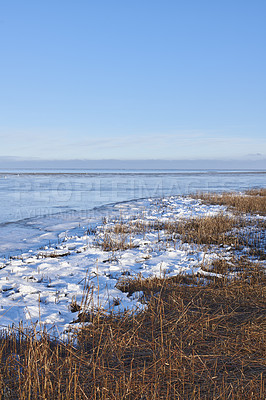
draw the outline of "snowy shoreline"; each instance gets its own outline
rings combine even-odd
[[[0,172],[0,199],[1,203],[0,218],[0,257],[18,255],[29,250],[37,250],[39,246],[47,245],[57,240],[57,235],[71,226],[75,228],[80,224],[81,228],[90,216],[91,210],[95,210],[95,214],[100,219],[105,207],[109,207],[122,201],[134,201],[134,199],[160,198],[170,196],[181,196],[199,192],[215,192],[242,191],[255,187],[265,187],[265,171],[225,171],[219,170],[215,171],[207,170],[195,171],[191,170],[161,171],[156,170],[142,171],[125,170],[113,171],[97,171],[97,175],[91,171],[74,171],[58,170],[41,171],[33,170],[31,171],[18,171],[11,174]]]
[[[213,274],[200,267],[219,257],[230,260],[231,254],[231,246],[211,246],[211,250],[202,245],[178,241],[171,243],[167,238],[167,233],[163,231],[151,231],[135,232],[131,230],[122,234],[124,248],[104,249],[103,244],[107,237],[114,242],[116,238],[112,232],[116,224],[142,224],[184,220],[201,216],[216,216],[227,209],[223,206],[207,205],[196,199],[179,196],[172,196],[159,199],[152,198],[114,204],[102,216],[102,222],[98,223],[89,219],[84,220],[84,226],[75,231],[61,233],[59,243],[39,249],[34,249],[15,257],[0,261],[0,294],[1,298],[0,321],[0,329],[12,325],[18,326],[21,322],[26,325],[46,326],[47,330],[55,330],[61,335],[72,327],[79,326],[78,319],[79,312],[101,308],[107,311],[120,312],[126,310],[138,311],[146,307],[141,300],[142,293],[135,293],[130,296],[119,289],[117,284],[126,278],[143,277],[168,277],[180,274]],[[85,292],[89,289],[89,294],[85,302]],[[76,311],[74,304],[80,305]]]

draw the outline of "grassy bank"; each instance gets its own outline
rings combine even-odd
[[[266,315],[265,302],[265,218],[252,218],[257,214],[265,217],[266,199],[266,190],[248,192],[244,195],[231,194],[217,195],[199,195],[205,203],[225,205],[230,210],[230,214],[223,213],[217,216],[203,216],[180,222],[154,222],[133,220],[125,225],[122,218],[104,231],[102,241],[95,244],[107,251],[114,251],[134,246],[130,236],[136,232],[144,235],[152,231],[158,232],[158,242],[174,243],[178,241],[204,246],[231,246],[233,250],[231,259],[217,258],[211,263],[201,264],[201,274],[150,278],[124,276],[117,284],[118,289],[131,295],[137,292],[143,292],[142,301],[147,304],[144,311],[136,315],[130,312],[107,314],[100,310],[95,313],[81,311],[78,318],[85,326],[74,333],[69,343],[56,341],[44,333],[38,339],[34,330],[27,331],[21,327],[3,332],[0,341],[0,393],[3,399],[140,399],[145,400],[166,399],[265,399],[265,375],[266,371],[265,350]],[[247,245],[250,249],[244,254],[240,253]]]

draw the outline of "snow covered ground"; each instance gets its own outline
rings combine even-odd
[[[0,326],[5,327],[13,324],[18,325],[21,321],[25,325],[33,323],[55,330],[61,334],[77,324],[73,323],[78,317],[78,313],[84,309],[102,308],[106,310],[121,311],[125,309],[134,310],[141,310],[144,306],[141,301],[141,292],[130,296],[117,288],[117,283],[126,277],[134,277],[140,275],[144,277],[157,276],[171,276],[182,273],[193,274],[199,272],[206,274],[201,268],[202,263],[208,263],[210,259],[217,258],[220,252],[225,257],[230,255],[230,247],[208,252],[204,247],[180,242],[172,243],[167,241],[167,234],[163,232],[150,231],[125,233],[123,237],[125,241],[124,249],[112,250],[103,250],[104,241],[121,218],[125,224],[131,221],[138,223],[174,221],[199,216],[216,215],[225,209],[220,206],[208,206],[193,198],[172,196],[160,199],[150,199],[121,203],[109,208],[102,220],[97,222],[89,218],[83,221],[83,226],[69,232],[63,231],[58,242],[37,250],[31,250],[13,258],[0,260],[0,294],[1,298],[0,319]],[[82,309],[75,311],[75,305],[79,305]]]

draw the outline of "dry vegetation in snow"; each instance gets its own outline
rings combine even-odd
[[[266,203],[266,189],[248,192],[244,195],[234,194],[209,194],[199,195],[204,202],[225,205],[231,210],[231,215],[224,213],[217,216],[198,217],[182,222],[171,221],[161,222],[132,220],[126,223],[122,219],[103,229],[101,240],[95,244],[105,251],[115,251],[134,247],[133,233],[147,235],[150,231],[158,233],[158,243],[163,240],[172,245],[181,239],[185,243],[193,243],[205,246],[231,246],[235,254],[230,260],[221,258],[202,265],[200,274],[148,278],[123,276],[116,285],[121,291],[132,295],[137,292],[143,292],[142,299],[148,306],[138,314],[126,311],[122,313],[80,312],[79,319],[85,325],[74,333],[69,343],[56,340],[44,333],[37,335],[33,327],[30,332],[19,326],[2,333],[0,340],[0,393],[3,399],[94,399],[100,400],[137,399],[142,400],[173,399],[188,400],[209,399],[236,400],[265,399],[265,375],[266,371],[265,350],[266,315],[265,302],[265,218],[253,219],[254,213],[265,217]],[[84,294],[84,303],[90,296],[90,286]],[[250,247],[248,253],[244,255],[240,251],[246,246]],[[80,305],[72,303],[77,312]],[[251,214],[247,219],[242,213]]]

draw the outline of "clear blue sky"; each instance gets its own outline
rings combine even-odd
[[[0,0],[0,77],[0,156],[38,157],[45,159],[96,159],[109,158],[132,159],[177,159],[266,157],[266,0],[159,0],[92,0]]]

